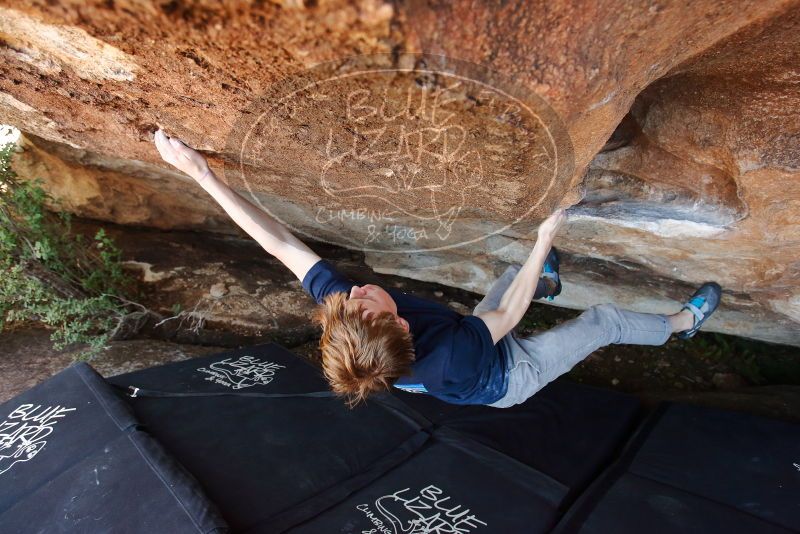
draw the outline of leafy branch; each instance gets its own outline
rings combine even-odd
[[[28,321],[40,322],[53,329],[51,336],[55,349],[61,349],[72,343],[87,343],[89,348],[81,355],[85,358],[97,354],[111,339],[122,339],[137,333],[151,316],[161,319],[160,315],[129,298],[134,286],[133,281],[122,268],[121,251],[102,228],[91,238],[72,231],[70,214],[62,211],[52,213],[45,204],[59,205],[41,186],[41,181],[20,180],[12,168],[11,161],[16,148],[15,143],[0,147],[0,283],[0,333],[7,325]]]

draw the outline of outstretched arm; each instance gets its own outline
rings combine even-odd
[[[297,238],[282,224],[238,194],[217,178],[202,155],[175,138],[169,138],[160,128],[155,135],[155,144],[161,156],[164,160],[190,176],[213,197],[235,222],[269,253],[274,256],[288,268],[302,281],[306,273],[321,258]]]
[[[538,232],[538,238],[533,249],[525,263],[503,295],[497,309],[481,313],[477,315],[485,322],[492,336],[493,342],[496,343],[517,325],[527,310],[534,295],[543,266],[558,230],[566,220],[566,215],[564,209],[558,209],[540,225]]]

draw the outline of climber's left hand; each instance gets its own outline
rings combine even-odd
[[[154,138],[156,147],[163,160],[195,179],[198,183],[202,183],[211,173],[206,160],[204,156],[197,151],[189,147],[177,138],[167,136],[163,130],[160,129],[156,131]]]

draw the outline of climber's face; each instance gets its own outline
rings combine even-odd
[[[364,319],[375,316],[383,312],[390,312],[404,329],[408,331],[409,327],[407,321],[397,315],[397,305],[389,294],[379,286],[370,284],[360,286],[352,286],[348,299],[359,304]]]

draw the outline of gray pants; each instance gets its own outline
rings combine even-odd
[[[638,313],[619,309],[613,303],[592,306],[576,318],[565,322],[549,330],[524,338],[518,338],[512,330],[497,343],[502,344],[507,355],[508,390],[505,396],[489,406],[503,408],[524,402],[547,384],[568,371],[598,348],[611,344],[663,345],[669,338],[672,330],[665,315]],[[474,310],[473,315],[497,308],[502,297],[519,270],[519,266],[511,265],[493,285],[488,293]]]

